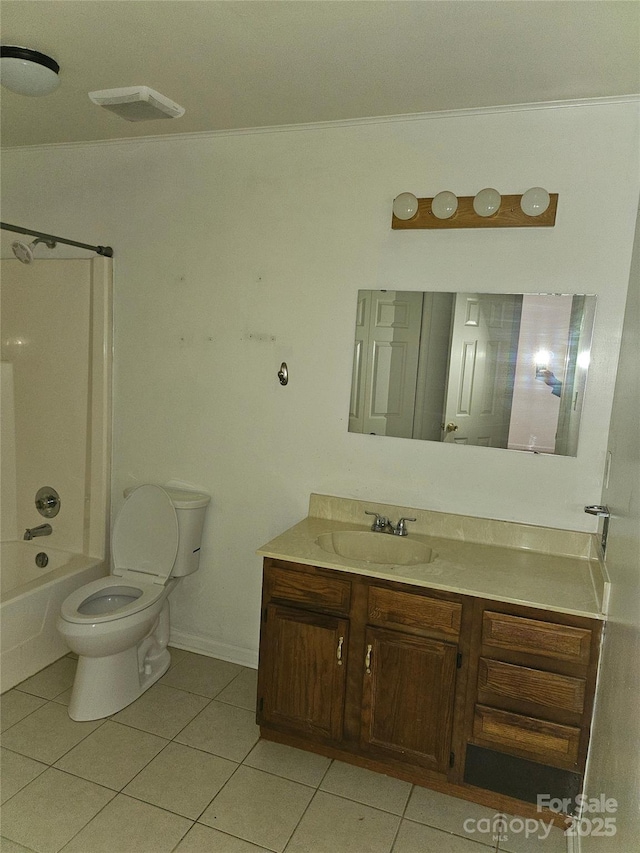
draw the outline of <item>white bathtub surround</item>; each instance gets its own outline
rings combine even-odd
[[[16,453],[14,375],[13,364],[3,360],[0,364],[0,446],[2,450],[0,457],[0,506],[2,510],[0,521],[0,541],[9,541],[17,537],[16,500]]]
[[[112,264],[108,258],[37,260],[27,266],[16,260],[2,260],[2,330],[2,487],[1,520],[3,551],[0,570],[2,575],[2,691],[9,688],[69,651],[54,627],[61,603],[76,587],[105,575],[110,474],[112,307]],[[54,519],[45,519],[35,510],[35,494],[41,486],[52,486],[61,496],[61,510]],[[29,542],[22,542],[24,530],[48,521],[53,533]],[[46,553],[49,565],[41,569],[35,565],[35,554]]]
[[[259,555],[311,565],[315,565],[460,593],[591,617],[604,618],[602,565],[598,559],[593,535],[435,512],[408,507],[311,494],[308,517],[258,549]],[[396,523],[401,516],[415,518],[416,522],[407,522],[409,534],[404,541],[420,543],[434,551],[432,562],[413,565],[375,564],[326,552],[317,542],[319,536],[334,531],[370,531],[371,521],[365,510],[383,515]],[[386,532],[371,535],[390,536]]]
[[[62,603],[69,594],[78,587],[102,577],[107,570],[103,560],[50,548],[41,539],[30,542],[4,542],[0,547],[0,571],[2,578],[2,588],[0,610],[0,645],[1,651],[0,692],[4,692],[68,652],[68,647],[55,628]],[[45,552],[50,560],[46,567],[39,569],[35,562],[36,555]]]

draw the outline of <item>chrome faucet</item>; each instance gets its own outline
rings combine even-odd
[[[372,511],[365,511],[365,514],[374,515],[375,519],[371,527],[372,532],[385,532],[400,536],[408,536],[408,531],[406,527],[406,522],[411,522],[416,521],[416,518],[401,517],[395,526],[391,521],[384,516]]]
[[[371,511],[365,511],[365,514],[372,515],[376,517],[371,527],[372,532],[386,532],[386,529],[389,523],[388,519],[384,516],[382,516],[375,512]]]
[[[406,522],[412,522],[416,521],[416,518],[401,517],[395,526],[390,522],[388,522],[390,528],[393,535],[402,536],[408,536],[408,531],[406,527]]]
[[[51,535],[52,531],[52,527],[49,523],[45,523],[38,526],[31,528],[27,528],[24,534],[23,539],[28,541],[41,536],[46,536]]]

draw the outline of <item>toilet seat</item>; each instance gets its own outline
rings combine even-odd
[[[87,584],[69,595],[62,604],[61,615],[65,621],[78,624],[92,624],[109,622],[121,619],[139,612],[153,605],[159,598],[165,594],[165,587],[147,582],[134,585],[128,580],[123,583],[117,576],[110,575]],[[79,611],[85,602],[92,597],[101,594],[105,596],[110,593],[116,595],[130,595],[134,599],[126,604],[108,612],[96,614],[85,614]]]
[[[110,575],[85,585],[68,596],[62,604],[61,615],[64,620],[78,624],[94,624],[115,621],[137,613],[153,605],[165,592],[175,562],[179,541],[178,521],[174,505],[168,493],[159,486],[147,484],[138,487],[129,494],[115,521],[112,538],[113,566]],[[114,601],[112,610],[105,602],[103,612],[80,612],[90,598],[105,598],[109,595],[131,597],[127,603]]]
[[[115,521],[112,537],[113,575],[121,575],[128,571],[133,571],[142,573],[155,583],[164,584],[169,577],[174,566],[179,544],[179,532],[176,511],[170,496],[164,489],[156,485],[146,484],[138,487],[129,494]],[[152,536],[148,534],[150,530],[154,531]]]

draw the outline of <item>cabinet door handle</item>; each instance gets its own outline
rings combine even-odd
[[[365,658],[365,670],[366,674],[371,674],[371,665],[372,645],[368,643]]]
[[[338,638],[338,643],[336,655],[338,666],[342,666],[343,661],[342,660],[342,650],[344,639],[343,635]]]

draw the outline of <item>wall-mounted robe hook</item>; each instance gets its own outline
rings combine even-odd
[[[283,362],[277,374],[278,378],[279,378],[280,384],[284,386],[288,384],[289,378],[287,362]]]

